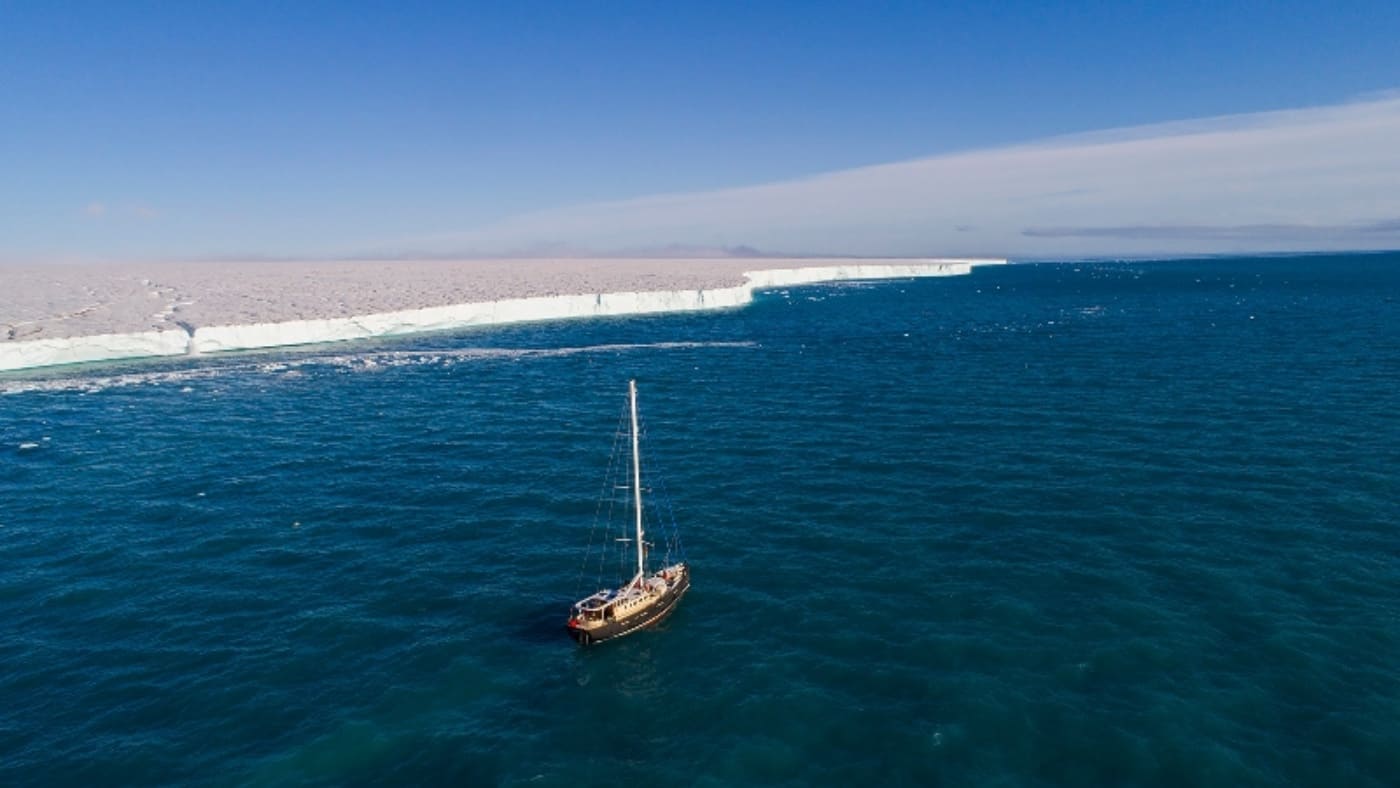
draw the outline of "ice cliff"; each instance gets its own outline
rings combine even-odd
[[[182,329],[161,331],[94,335],[76,337],[5,342],[0,343],[0,371],[97,361],[180,355],[187,353],[190,345],[190,335]]]
[[[817,267],[758,270],[747,272],[745,284],[725,288],[530,297],[423,308],[350,317],[250,324],[197,327],[192,335],[183,329],[22,341],[0,342],[0,371],[97,361],[169,356],[311,344],[523,322],[690,311],[739,307],[750,303],[756,290],[842,280],[862,280],[960,275],[969,273],[973,266],[1006,262],[1001,260],[943,259],[882,264],[865,263]]]

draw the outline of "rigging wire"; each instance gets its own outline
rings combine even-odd
[[[683,562],[687,558],[680,537],[680,531],[675,519],[673,503],[665,484],[664,476],[653,470],[645,473],[649,490],[653,492],[653,517],[665,545],[666,550],[663,565],[671,565],[671,554],[675,553]],[[640,436],[645,440],[648,434],[646,423],[644,418],[641,423]],[[655,469],[656,464],[652,462],[648,467]]]
[[[575,594],[576,598],[582,589],[585,574],[590,563],[594,540],[600,521],[605,524],[602,542],[599,547],[599,568],[596,588],[602,588],[602,576],[607,550],[607,539],[611,531],[610,525],[612,521],[616,497],[617,462],[624,431],[622,425],[627,415],[625,411],[619,416],[618,425],[615,429],[609,461],[600,493],[596,504],[587,547],[576,582]],[[608,514],[606,520],[602,519],[602,511],[605,498],[608,505]]]
[[[620,536],[612,537],[620,498],[624,512],[630,512],[635,505],[636,492],[631,483],[630,468],[625,460],[630,459],[630,400],[626,396],[613,437],[612,448],[602,488],[596,505],[587,548],[576,583],[575,596],[579,596],[588,569],[592,562],[593,547],[600,523],[604,526],[597,561],[598,569],[594,589],[604,589],[603,578],[608,560],[609,545],[629,544],[635,540],[628,537],[628,520],[625,516],[618,527]],[[655,536],[652,541],[641,546],[647,569],[652,565],[651,552],[646,545],[661,543],[664,547],[663,566],[671,565],[673,553],[682,561],[687,560],[676,519],[672,500],[663,478],[655,469],[655,463],[646,463],[643,469],[643,488],[651,493],[651,505],[643,509],[644,529]],[[629,552],[619,546],[616,550],[618,565],[616,587],[621,588],[629,575]],[[648,432],[645,419],[638,415],[638,443],[647,443]],[[605,499],[607,504],[606,520],[603,513]],[[624,471],[627,483],[622,485]]]

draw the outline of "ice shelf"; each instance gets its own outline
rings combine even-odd
[[[745,273],[746,283],[733,287],[530,297],[421,308],[345,317],[197,327],[192,335],[183,329],[5,342],[0,342],[0,371],[97,361],[200,354],[302,345],[527,322],[692,311],[740,307],[750,303],[756,290],[843,280],[862,280],[965,275],[975,266],[1002,263],[1006,261],[962,258],[753,270]]]
[[[182,329],[169,330],[118,334],[108,334],[0,343],[0,371],[97,361],[184,355],[189,352],[191,335]]]

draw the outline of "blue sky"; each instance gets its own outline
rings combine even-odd
[[[1338,199],[1357,192],[1347,174],[1389,174],[1400,154],[1383,144],[1394,121],[1384,93],[1400,87],[1400,5],[1395,2],[1080,4],[786,3],[45,3],[0,1],[0,259],[300,256],[511,251],[548,243],[608,250],[653,245],[754,245],[778,251],[896,254],[1056,254],[1397,245],[1386,229],[1400,210],[1375,183],[1339,215]],[[1209,167],[1175,193],[1144,175],[1142,201],[1083,174],[1093,168],[1048,167],[1032,188],[1009,179],[958,216],[956,200],[919,213],[892,203],[893,223],[870,209],[872,194],[906,194],[910,200],[995,180],[1003,160],[978,153],[1035,148],[1052,159],[1104,151],[1101,141],[1066,153],[1062,136],[1136,127],[1120,136],[1176,137],[1182,130],[1154,124],[1205,118],[1200,129],[1277,127],[1298,117],[1271,111],[1344,105],[1380,101],[1380,112],[1327,116],[1344,127],[1302,136],[1214,184]],[[845,191],[838,172],[913,162],[888,190],[879,183]],[[1169,163],[1174,173],[1197,162],[1190,146]],[[767,221],[769,187],[789,206]],[[1267,180],[1269,196],[1292,197],[1261,206],[1257,187]],[[1200,204],[1204,193],[1219,201],[1207,212],[1177,209]],[[1327,159],[1338,144],[1355,150],[1344,163]],[[1296,170],[1293,180],[1275,178],[1273,165]]]

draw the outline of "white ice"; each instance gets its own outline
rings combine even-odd
[[[724,288],[566,295],[508,299],[378,313],[358,316],[265,323],[198,327],[192,335],[182,329],[8,342],[0,343],[0,371],[97,361],[210,353],[322,343],[536,321],[694,311],[740,307],[750,303],[756,290],[835,281],[967,275],[975,265],[998,264],[1005,260],[940,259],[882,264],[867,263],[748,271],[743,285]]]

